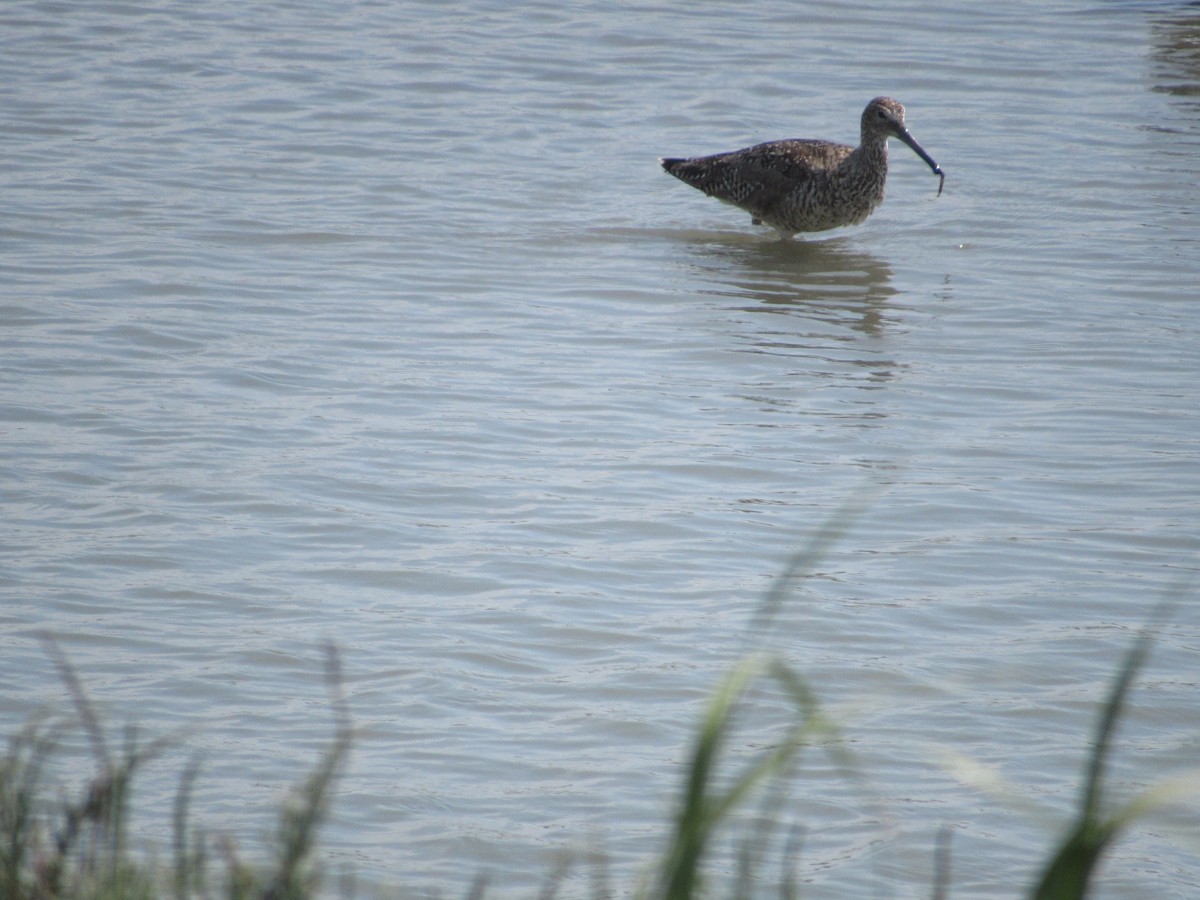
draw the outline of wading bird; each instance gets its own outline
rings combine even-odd
[[[906,129],[904,106],[895,100],[881,96],[869,102],[862,115],[859,147],[812,139],[795,139],[767,142],[736,151],[695,158],[660,158],[660,163],[667,172],[708,195],[750,212],[754,223],[769,226],[785,238],[800,232],[815,232],[863,222],[883,200],[888,163],[887,140],[893,136],[906,144],[940,176],[938,197],[941,193],[945,175],[941,168]]]

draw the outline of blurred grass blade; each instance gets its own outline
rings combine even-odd
[[[708,705],[695,741],[684,791],[669,850],[665,857],[657,895],[665,900],[688,900],[700,890],[704,858],[719,826],[756,790],[789,771],[800,749],[815,738],[833,735],[833,728],[818,711],[814,695],[802,678],[778,659],[756,653],[744,658],[722,681]],[[716,771],[721,749],[731,729],[738,704],[754,682],[768,675],[780,685],[797,710],[795,718],[780,740],[731,778],[719,778]]]
[[[865,487],[857,492],[831,515],[802,547],[790,556],[784,568],[773,580],[766,594],[756,610],[747,633],[747,641],[758,640],[769,631],[779,611],[798,580],[810,574],[817,562],[825,557],[832,546],[836,544],[871,505],[884,488],[879,485]]]
[[[319,875],[311,861],[319,828],[326,818],[331,788],[348,754],[352,740],[352,729],[337,650],[332,644],[325,644],[325,673],[335,719],[335,740],[330,749],[325,752],[314,770],[284,806],[279,825],[279,852],[275,874],[263,895],[264,900],[300,900],[317,894]]]
[[[1107,817],[1102,810],[1105,773],[1114,732],[1133,682],[1147,658],[1154,641],[1155,631],[1148,625],[1139,634],[1117,674],[1097,726],[1082,793],[1078,818],[1048,866],[1032,895],[1035,900],[1082,900],[1086,895],[1091,877],[1105,851],[1129,820],[1125,816]],[[1156,618],[1162,613],[1161,606]]]
[[[727,729],[734,705],[749,684],[762,673],[762,657],[751,656],[746,658],[723,679],[708,706],[695,741],[682,803],[676,820],[672,843],[665,859],[661,889],[661,896],[670,900],[683,900],[691,897],[696,885],[702,858],[716,823],[715,804],[708,794],[718,753]]]

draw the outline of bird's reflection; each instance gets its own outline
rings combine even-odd
[[[787,370],[795,374],[804,373],[811,383],[850,385],[862,389],[876,389],[890,382],[902,365],[890,356],[891,342],[882,340],[893,317],[888,314],[889,300],[898,293],[891,283],[892,272],[888,265],[845,239],[814,241],[763,240],[756,236],[689,232],[688,264],[697,272],[701,292],[734,300],[727,308],[737,311],[736,323],[729,323],[729,338],[741,352],[785,357],[793,361]]]
[[[791,315],[848,327],[874,337],[882,336],[887,300],[898,292],[891,285],[892,272],[886,263],[843,240],[801,241],[762,240],[756,236],[709,235],[695,244],[699,249],[691,262],[710,284],[712,293],[751,301],[742,307],[745,311]]]

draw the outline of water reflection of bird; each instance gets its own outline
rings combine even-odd
[[[735,307],[745,312],[781,315],[811,322],[818,321],[879,337],[887,323],[889,304],[898,291],[891,283],[893,272],[886,262],[856,248],[842,239],[806,242],[736,240],[726,233],[723,240],[718,234],[705,241],[705,251],[694,263],[697,273],[711,286],[701,292],[737,300]]]
[[[687,159],[665,158],[659,159],[665,171],[711,196],[750,212],[755,223],[771,226],[785,238],[799,232],[821,231],[864,221],[883,200],[888,161],[887,139],[896,136],[918,154],[940,178],[939,196],[945,179],[941,168],[906,129],[904,107],[893,99],[882,97],[872,100],[862,113],[860,146],[856,147],[821,140],[797,139],[767,142],[737,151]]]

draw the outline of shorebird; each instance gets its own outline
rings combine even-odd
[[[800,232],[820,231],[863,222],[883,200],[888,161],[887,139],[894,136],[905,143],[940,176],[938,197],[944,184],[944,172],[906,128],[904,106],[894,99],[879,96],[869,103],[862,114],[860,144],[856,147],[822,140],[798,139],[771,141],[736,151],[695,158],[660,158],[661,166],[670,174],[713,197],[751,213],[753,223],[773,227],[784,239]]]

